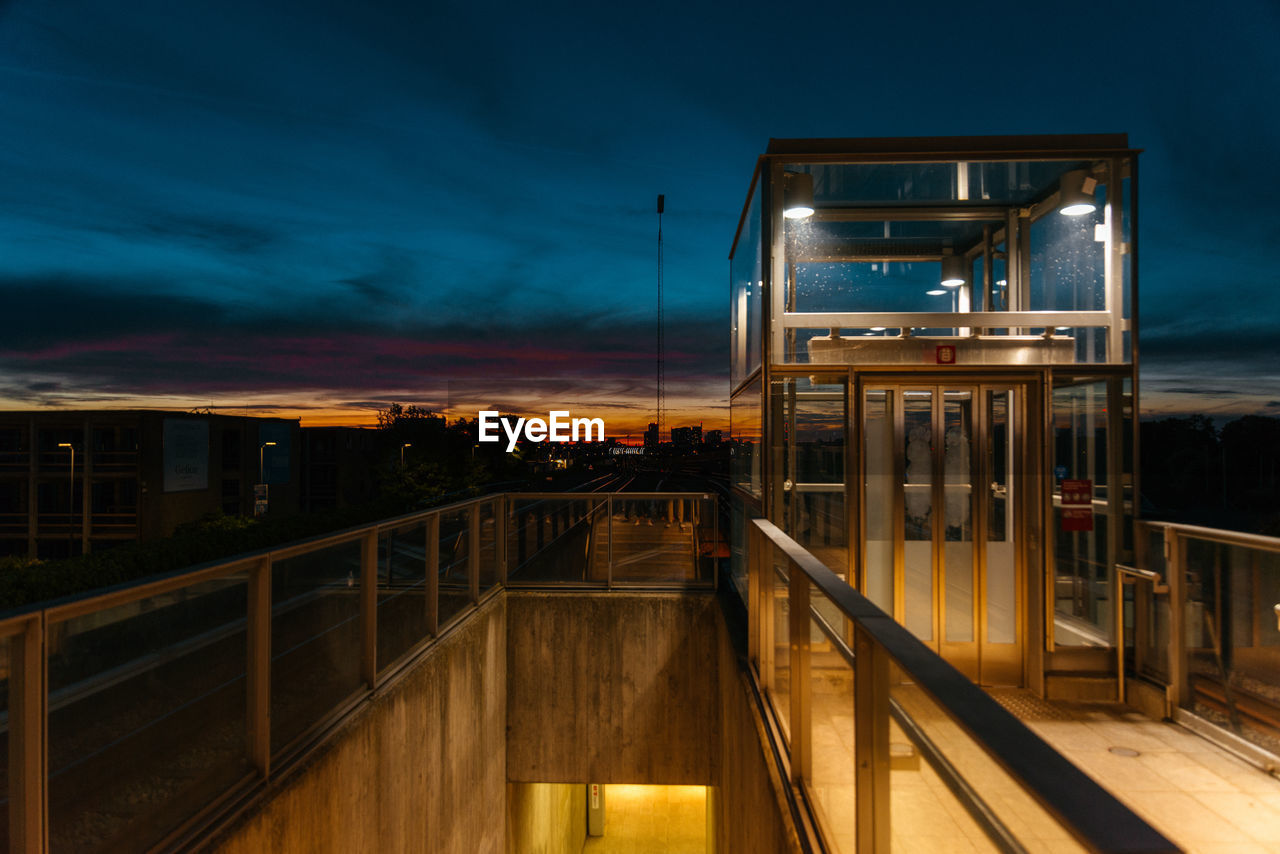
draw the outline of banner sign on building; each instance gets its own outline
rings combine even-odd
[[[165,418],[162,425],[163,471],[163,492],[174,492],[208,489],[209,425],[207,419]]]
[[[1092,508],[1093,494],[1092,481],[1087,479],[1062,479],[1062,531],[1067,532],[1084,532],[1093,530],[1093,517]]]

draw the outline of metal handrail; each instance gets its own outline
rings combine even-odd
[[[1140,525],[1173,532],[1180,536],[1198,539],[1231,546],[1243,546],[1280,554],[1280,537],[1233,531],[1183,523],[1141,520]]]
[[[886,654],[928,695],[1083,845],[1094,852],[1173,852],[1179,849],[1036,735],[1017,718],[867,598],[836,576],[830,569],[767,519],[754,519],[754,526],[882,652]],[[857,797],[875,797],[857,787]]]

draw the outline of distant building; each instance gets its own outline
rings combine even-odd
[[[300,430],[302,447],[301,470],[301,504],[304,512],[314,512],[367,502],[373,498],[375,490],[374,473],[377,463],[378,431],[371,428],[345,427],[305,427]]]
[[[687,449],[696,447],[702,443],[702,429],[700,425],[696,426],[673,428],[671,432],[671,438],[672,444],[678,447]]]
[[[156,539],[170,535],[177,526],[213,513],[252,514],[254,507],[254,486],[261,476],[268,485],[270,511],[296,512],[300,506],[300,429],[296,420],[149,410],[113,411],[0,412],[0,554],[21,554],[48,559],[64,557],[126,541]]]
[[[644,447],[651,450],[656,450],[660,443],[658,427],[657,423],[650,423],[644,435]]]
[[[704,445],[712,447],[718,447],[722,441],[722,430],[709,430],[705,433],[703,441]]]

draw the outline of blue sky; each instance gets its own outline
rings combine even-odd
[[[560,395],[619,406],[619,418],[641,421],[652,399],[656,193],[666,193],[667,393],[680,420],[724,421],[728,352],[727,253],[755,159],[771,137],[1127,132],[1141,159],[1142,386],[1149,411],[1280,411],[1275,188],[1280,185],[1277,51],[1280,5],[1250,0],[1219,10],[1188,3],[1052,6],[1021,3],[911,4],[716,5],[693,3],[640,5],[137,1],[126,4],[13,0],[0,11],[0,301],[0,406],[240,406],[302,414],[305,423],[369,421],[388,400],[443,406],[453,388],[510,377],[555,378]]]

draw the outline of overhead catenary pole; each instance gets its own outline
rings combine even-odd
[[[665,195],[659,194],[657,198],[658,232],[657,276],[657,335],[656,358],[656,422],[659,444],[661,439],[665,390],[664,385],[665,378],[664,359],[663,275],[663,255],[662,216],[664,212]]]

